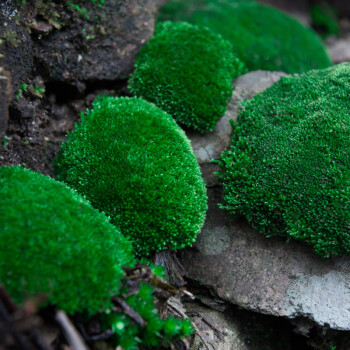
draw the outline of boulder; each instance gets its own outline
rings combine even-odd
[[[219,209],[218,204],[223,202],[223,190],[210,173],[202,171],[208,183],[216,187],[208,188],[209,206],[206,222],[193,248],[179,252],[179,259],[187,272],[187,276],[198,283],[206,286],[219,298],[248,310],[291,319],[303,320],[303,326],[306,320],[311,324],[338,330],[350,330],[350,260],[348,256],[324,259],[314,254],[311,248],[293,240],[287,243],[285,238],[278,237],[268,238],[257,232],[242,218],[231,219],[226,211]],[[230,128],[227,122],[225,127],[219,124],[216,130],[207,136],[190,135],[197,158],[203,169],[208,170],[210,158],[217,158],[221,150],[229,145],[229,136],[224,132]],[[266,81],[265,88],[281,76],[281,73],[251,72],[236,80],[236,89],[234,93],[242,99],[251,97],[264,88],[259,82]],[[231,118],[235,119],[238,109],[233,105],[239,98],[234,97],[227,113],[220,122],[226,121],[230,112]]]
[[[62,26],[55,22],[56,26],[49,32],[38,33],[37,47],[35,55],[42,67],[44,78],[48,80],[64,82],[77,87],[80,91],[84,91],[86,82],[125,80],[132,71],[138,51],[150,38],[153,34],[155,22],[156,6],[156,0],[132,0],[122,1],[106,0],[102,8],[91,2],[85,2],[83,7],[86,12],[80,11],[68,11],[65,4],[59,5],[57,12],[62,11],[60,22],[64,22]],[[36,28],[43,28],[43,24]]]

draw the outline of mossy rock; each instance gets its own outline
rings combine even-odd
[[[283,71],[287,73],[298,73],[305,72],[311,69],[318,69],[330,67],[331,63],[321,40],[314,31],[305,27],[295,19],[271,7],[251,1],[227,0],[186,0],[181,1],[172,1],[160,9],[159,21],[176,20],[189,22],[193,24],[206,26],[233,44],[238,59],[245,63],[250,71],[256,70]]]
[[[129,89],[135,95],[154,103],[159,107],[170,114],[181,124],[202,132],[211,131],[216,124],[218,119],[225,113],[227,104],[231,98],[232,92],[232,80],[244,72],[244,64],[235,57],[232,45],[217,34],[206,28],[179,22],[166,22],[158,24],[155,35],[139,52],[134,71],[129,80]]]
[[[0,174],[0,261],[0,282],[12,297],[16,303],[21,303],[28,297],[42,293],[48,295],[48,302],[71,314],[85,311],[92,314],[112,306],[110,299],[118,290],[123,273],[122,266],[133,264],[132,246],[109,221],[105,215],[92,208],[89,202],[64,184],[35,172],[19,167],[0,167]]]
[[[244,108],[238,117],[237,123],[233,123],[233,136],[231,149],[224,152],[219,163],[221,167],[220,177],[223,181],[226,203],[224,207],[234,215],[242,214],[261,232],[268,236],[281,235],[300,240],[312,246],[317,254],[324,256],[350,254],[350,113],[349,95],[350,91],[350,64],[342,64],[322,70],[316,70],[293,77],[283,78],[271,87],[244,104]]]
[[[59,178],[88,198],[95,207],[109,215],[113,224],[121,228],[122,233],[131,239],[137,252],[146,255],[153,251],[165,249],[181,249],[193,243],[204,222],[207,206],[206,188],[188,138],[171,116],[150,103],[136,98],[122,98],[104,97],[96,100],[93,105],[93,109],[88,111],[82,118],[82,122],[76,125],[76,129],[68,135],[68,141],[64,143],[56,163],[56,172]]]

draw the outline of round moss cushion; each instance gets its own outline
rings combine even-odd
[[[312,29],[307,28],[295,19],[272,7],[254,1],[236,0],[172,0],[160,9],[159,21],[183,21],[198,25],[204,25],[230,42],[233,46],[237,57],[245,64],[249,71],[259,70],[282,71],[289,73],[299,73],[314,69],[326,68],[332,65],[322,41]]]
[[[107,217],[92,207],[89,202],[64,184],[30,170],[15,166],[13,167],[0,167],[0,282],[17,303],[23,302],[26,298],[43,293],[47,295],[49,303],[71,314],[86,311],[91,315],[111,306],[110,298],[118,291],[120,279],[123,275],[122,266],[131,264],[133,260],[131,245],[109,221]]]
[[[350,99],[350,64],[343,64],[322,70],[316,70],[293,77],[284,78],[251,100],[246,102],[237,122],[233,124],[233,136],[231,149],[224,152],[220,162],[226,202],[225,207],[233,214],[242,214],[261,232],[268,236],[283,235],[303,241],[312,246],[317,254],[325,257],[350,253]]]
[[[102,97],[95,101],[92,109],[82,117],[82,121],[68,137],[68,141],[63,144],[56,163],[56,171],[59,179],[64,181],[89,199],[94,206],[111,217],[112,223],[119,227],[124,235],[131,239],[137,252],[146,255],[153,251],[165,249],[180,249],[193,243],[204,222],[207,205],[206,188],[188,138],[171,116],[150,103],[137,98],[124,98]]]
[[[139,52],[134,71],[129,80],[129,89],[135,95],[154,103],[159,107],[170,114],[182,125],[202,132],[211,131],[220,117],[224,115],[227,105],[231,98],[232,92],[232,80],[245,71],[243,63],[235,56],[232,45],[219,35],[204,27],[195,26],[188,23],[174,22],[159,23],[156,29],[155,35]]]

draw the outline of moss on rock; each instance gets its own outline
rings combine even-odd
[[[269,89],[258,95],[252,100],[246,102],[237,122],[233,124],[232,148],[224,152],[219,163],[222,171],[220,175],[224,185],[226,203],[224,207],[234,214],[242,214],[261,232],[268,236],[283,235],[303,241],[312,246],[317,254],[325,257],[350,253],[350,113],[349,95],[350,91],[350,64],[343,64],[322,70],[314,70],[296,77],[283,78]]]

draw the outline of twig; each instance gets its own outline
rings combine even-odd
[[[175,307],[172,305],[168,303],[167,304],[170,308],[181,316],[185,319],[186,319],[190,320],[191,323],[196,332],[200,338],[207,349],[207,350],[211,350],[210,349],[208,345],[197,326],[192,322],[187,315],[180,310]],[[213,348],[215,350],[214,346],[211,343],[211,345]]]
[[[61,310],[56,313],[55,318],[63,330],[67,341],[71,347],[75,350],[89,350],[88,348],[84,342],[81,336],[76,329],[65,313],[65,312]]]
[[[112,298],[112,302],[121,308],[123,313],[127,315],[138,324],[142,327],[144,327],[146,324],[144,320],[142,318],[139,313],[138,313],[133,309],[122,299],[117,296],[115,296]]]

